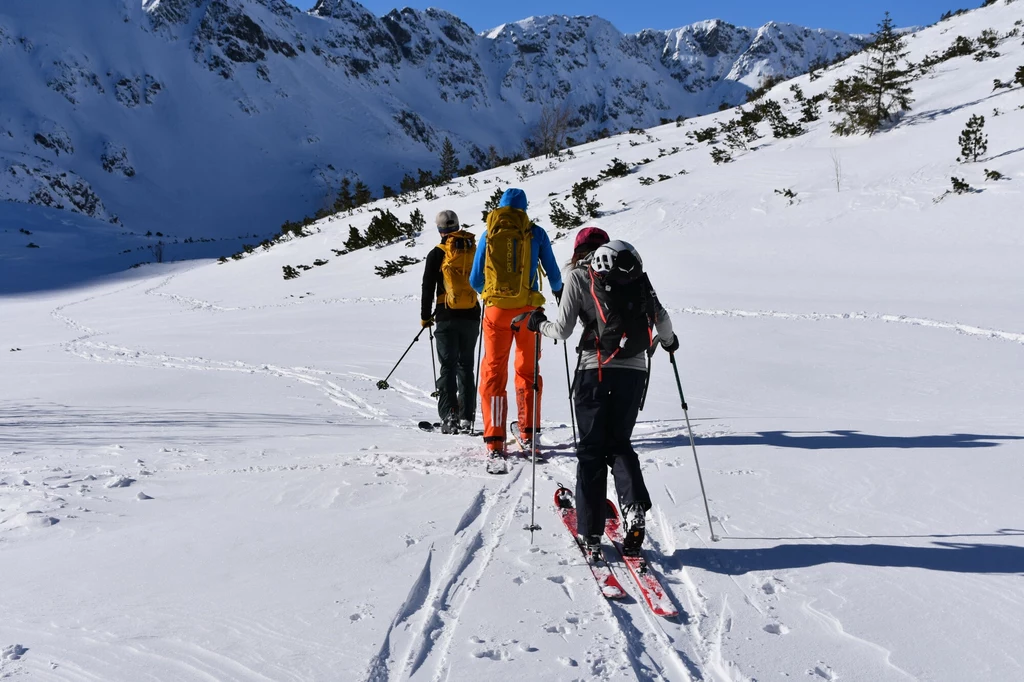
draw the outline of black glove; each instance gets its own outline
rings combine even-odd
[[[537,310],[532,311],[527,319],[527,329],[532,332],[538,332],[540,324],[547,321],[546,316],[542,308],[535,309]]]
[[[564,289],[564,286],[563,288],[553,292],[553,295],[557,303],[561,304],[560,303]]]
[[[667,343],[663,340],[662,345],[665,350],[670,353],[674,353],[679,349],[680,345],[678,335],[674,334],[671,341]]]

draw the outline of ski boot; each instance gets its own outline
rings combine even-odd
[[[645,533],[645,511],[639,503],[634,503],[623,507],[623,556],[640,556]]]

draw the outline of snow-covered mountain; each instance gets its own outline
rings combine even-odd
[[[845,34],[772,23],[754,31],[713,20],[678,29],[624,35],[600,17],[537,16],[478,35],[455,15],[439,10],[400,10],[379,18],[352,0],[321,0],[308,14],[280,0],[47,0],[33,3],[4,3],[0,10],[0,199],[59,207],[109,221],[191,236],[273,231],[284,221],[321,208],[337,189],[340,177],[358,175],[379,193],[382,184],[396,185],[406,171],[437,168],[440,143],[446,135],[457,145],[462,163],[479,162],[490,145],[505,154],[520,149],[544,107],[569,109],[578,141],[601,129],[619,130],[712,111],[723,102],[736,102],[769,75],[793,76],[859,48],[858,40]]]

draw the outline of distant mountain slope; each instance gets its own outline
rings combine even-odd
[[[754,31],[713,20],[674,30],[624,35],[599,17],[534,17],[478,35],[457,17],[439,10],[400,10],[379,18],[352,0],[321,0],[308,14],[280,0],[46,0],[42,3],[5,3],[0,10],[0,58],[4,107],[0,113],[0,199],[53,206],[143,230],[210,236],[273,231],[283,220],[312,212],[328,201],[343,175],[356,173],[379,193],[382,183],[396,184],[405,171],[436,167],[440,142],[449,135],[467,164],[491,145],[505,154],[519,148],[545,107],[568,107],[580,140],[599,130],[655,125],[662,118],[707,113],[723,102],[736,102],[769,75],[794,75],[860,47],[857,39],[843,34],[772,23]]]

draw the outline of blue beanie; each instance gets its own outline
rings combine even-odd
[[[499,203],[499,208],[504,207],[510,207],[526,211],[528,203],[526,195],[523,190],[516,188],[510,188],[505,191],[502,196]]]

